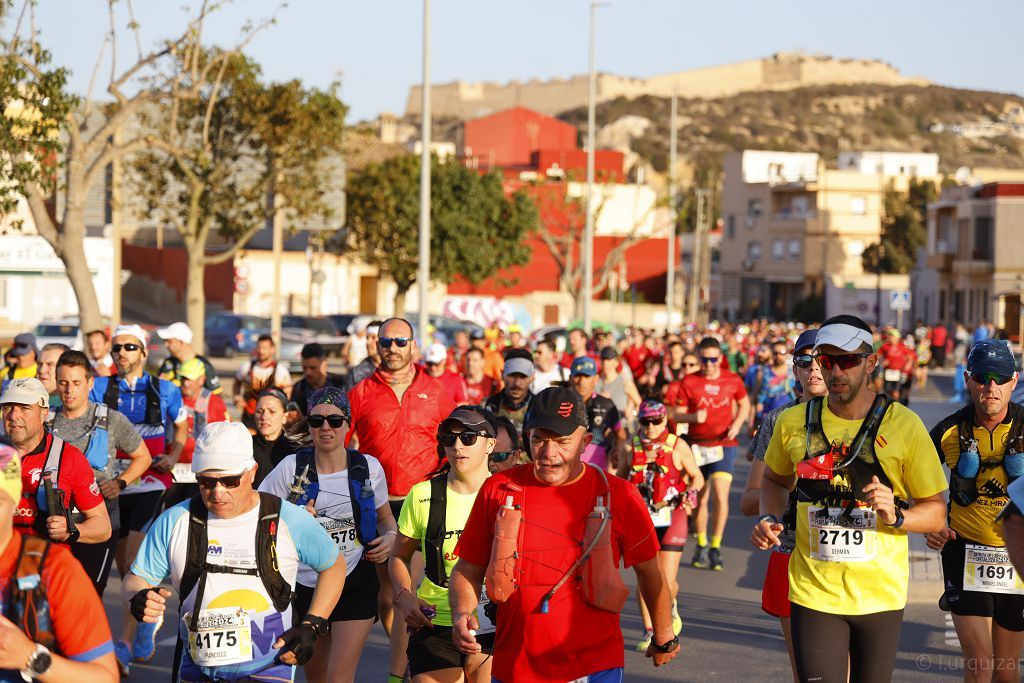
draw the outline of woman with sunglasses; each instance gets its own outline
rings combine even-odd
[[[361,486],[371,486],[378,536],[364,545],[357,529],[349,479],[350,466],[353,454],[344,447],[350,419],[350,408],[347,397],[340,389],[328,386],[317,390],[309,399],[310,411],[306,421],[312,438],[315,490],[308,472],[296,472],[297,455],[288,455],[264,480],[258,489],[286,499],[297,488],[303,489],[300,501],[309,496],[306,507],[337,544],[346,561],[347,574],[343,591],[329,619],[331,632],[317,639],[315,654],[305,666],[306,679],[316,683],[354,680],[356,668],[370,630],[378,615],[377,597],[379,586],[375,565],[387,562],[397,533],[396,524],[389,505],[384,471],[376,457],[365,455],[370,481]],[[300,565],[293,613],[305,614],[312,598],[316,575],[310,567]]]
[[[399,532],[389,566],[398,612],[411,632],[408,648],[409,669],[414,683],[453,682],[465,679],[471,683],[490,681],[490,657],[495,629],[480,607],[477,612],[481,627],[477,629],[477,640],[482,646],[482,653],[467,655],[462,653],[453,645],[451,611],[448,595],[448,576],[458,560],[455,548],[480,488],[489,475],[488,460],[496,445],[496,431],[492,416],[478,406],[459,406],[438,426],[438,451],[447,461],[440,474],[413,487],[403,506],[399,521]],[[413,585],[410,564],[416,550],[422,551],[427,563],[426,575],[417,590]],[[443,504],[443,528],[431,527],[438,516],[435,506]]]
[[[632,440],[632,461],[620,469],[620,474],[636,485],[646,503],[657,533],[659,544],[658,563],[668,582],[672,603],[673,630],[677,636],[683,627],[677,604],[679,567],[688,532],[688,516],[696,503],[696,492],[704,487],[704,478],[693,457],[692,451],[685,441],[668,431],[667,407],[659,401],[646,399],[640,406],[638,413],[638,433]],[[653,626],[649,611],[638,589],[637,598],[645,631],[636,648],[639,652],[646,652],[654,635]]]

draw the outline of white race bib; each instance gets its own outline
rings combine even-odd
[[[115,479],[121,477],[127,470],[131,464],[131,459],[127,458],[115,458],[110,462],[111,479]],[[131,488],[139,485],[140,481],[139,478],[133,482],[127,484],[126,488]]]
[[[859,562],[873,560],[876,554],[877,534],[876,514],[868,508],[855,508],[848,516],[844,516],[845,507],[827,507],[827,515],[821,516],[819,512],[825,508],[812,505],[808,507],[809,551],[811,559],[833,562]]]
[[[176,463],[172,469],[173,478],[175,483],[196,483],[196,478],[194,473],[191,468],[191,463]]]
[[[972,544],[966,544],[965,551],[963,582],[963,589],[980,592],[1012,594],[1024,594],[1024,584],[1010,561],[1005,547],[995,547]]]
[[[495,632],[496,626],[485,613],[485,607],[490,604],[490,599],[486,592],[486,588],[484,585],[481,590],[481,594],[477,609],[477,620],[478,622],[477,635],[489,634]]]
[[[724,447],[720,445],[718,446],[707,446],[703,447],[698,445],[691,445],[691,449],[693,453],[697,466],[709,465],[721,461],[724,457]]]
[[[670,526],[672,521],[672,514],[673,510],[670,506],[666,505],[650,513],[652,520],[654,526],[659,528]]]
[[[318,516],[316,519],[324,528],[332,539],[338,546],[342,554],[353,552],[362,547],[358,539],[353,516],[342,519],[336,519],[328,517],[322,517]]]
[[[189,630],[189,651],[194,664],[203,667],[219,666],[252,661],[252,646],[251,629],[248,612],[239,608],[208,609],[200,614],[196,631]],[[184,614],[183,619],[188,624],[191,620],[191,614]]]
[[[901,382],[901,371],[898,369],[885,369],[884,372],[884,381],[891,382]]]

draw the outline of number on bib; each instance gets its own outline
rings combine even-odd
[[[848,516],[844,515],[844,508],[824,508],[812,505],[808,507],[809,551],[812,559],[833,562],[853,562],[868,561],[874,559],[876,552],[876,520],[874,511],[866,508],[856,508]]]
[[[317,517],[317,520],[324,528],[343,554],[354,551],[361,546],[357,534],[353,517],[347,517],[343,519],[336,519],[328,517]]]
[[[242,609],[230,608],[206,610],[200,614],[196,631],[189,629],[189,653],[194,663],[199,666],[220,666],[252,661],[252,639],[248,613]],[[191,615],[187,613],[181,618],[186,624],[190,624]]]
[[[704,447],[697,445],[692,445],[691,449],[693,453],[696,464],[699,466],[709,465],[721,461],[724,457],[724,448],[721,446],[708,446]]]
[[[1024,584],[1009,559],[1007,551],[1004,547],[995,547],[972,544],[966,544],[965,549],[963,589],[978,592],[1013,594],[1024,594]]]

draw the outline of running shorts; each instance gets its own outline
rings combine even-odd
[[[963,589],[965,546],[969,541],[959,537],[945,544],[941,552],[943,575],[946,588],[942,601],[952,614],[962,616],[975,616],[992,618],[1001,628],[1015,632],[1024,632],[1024,595],[983,592]]]
[[[115,554],[118,538],[112,537],[106,541],[99,543],[87,543],[77,542],[70,544],[71,553],[79,562],[101,598],[104,593]]]
[[[737,451],[737,446],[725,446],[723,449],[723,458],[716,462],[706,465],[700,467],[701,473],[707,481],[712,474],[720,473],[733,474],[734,463]]]
[[[422,628],[410,636],[407,651],[410,674],[415,676],[440,670],[463,667],[467,656],[457,650],[452,639],[452,627],[436,625],[431,628]],[[494,633],[477,636],[477,642],[481,645],[483,654],[490,655],[493,651]]]
[[[364,559],[359,561],[355,568],[346,578],[342,594],[328,619],[331,622],[364,620],[369,619],[376,620],[378,616],[378,597],[379,583],[374,563]],[[296,583],[296,596],[293,603],[293,623],[297,624],[308,613],[315,588]]]
[[[685,509],[682,506],[672,509],[671,522],[669,526],[660,526],[655,528],[661,551],[673,551],[680,552],[683,550],[688,538],[688,516]]]
[[[788,569],[790,554],[772,551],[770,555],[762,593],[762,610],[769,615],[779,618],[790,618],[790,613]]]
[[[117,538],[122,539],[127,537],[131,531],[144,533],[152,521],[156,518],[159,513],[165,491],[161,490],[119,496],[118,500],[120,520],[120,527]]]

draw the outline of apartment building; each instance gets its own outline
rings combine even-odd
[[[971,186],[953,186],[945,188],[937,201],[929,205],[927,226],[928,237],[924,256],[914,274],[916,301],[915,316],[929,321],[950,324],[962,322],[970,327],[987,318],[1014,340],[1019,337],[1021,294],[1024,289],[1024,188],[1024,181],[1000,182]]]
[[[834,169],[827,166],[818,154],[747,150],[726,156],[722,211],[724,230],[721,246],[722,310],[732,317],[766,316],[774,319],[817,318],[840,313],[853,313],[872,321],[888,322],[893,317],[888,309],[889,291],[909,288],[909,276],[865,273],[861,257],[868,246],[879,241],[885,191],[889,184],[905,191],[912,177],[935,177],[938,162],[937,155],[869,152],[844,153]],[[883,302],[881,317],[877,312],[879,300]]]

